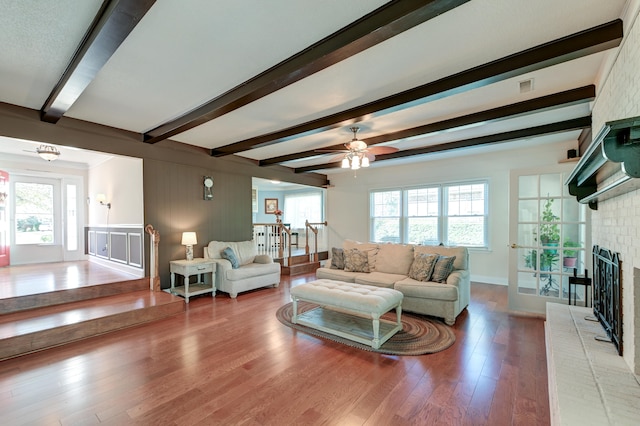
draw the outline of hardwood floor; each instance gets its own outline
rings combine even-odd
[[[0,362],[0,422],[4,425],[81,425],[85,424],[202,425],[287,425],[310,424],[351,425],[457,424],[498,425],[549,425],[549,415],[543,319],[514,316],[507,312],[507,287],[472,283],[472,303],[455,323],[456,344],[441,353],[422,356],[391,356],[362,351],[291,330],[275,319],[275,310],[289,300],[289,288],[315,278],[313,274],[282,278],[281,286],[241,294],[234,300],[225,295],[194,297],[184,313],[166,319],[9,360]]]
[[[105,267],[89,261],[79,261],[77,262],[62,262],[15,266],[0,268],[0,299],[25,296],[55,291],[74,289],[79,287],[135,279],[135,275]]]

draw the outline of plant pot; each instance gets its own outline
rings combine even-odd
[[[577,259],[576,257],[564,257],[563,260],[563,266],[566,268],[575,268]]]

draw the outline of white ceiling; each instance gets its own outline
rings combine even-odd
[[[226,92],[387,3],[383,0],[216,0],[157,0],[68,110],[64,116],[136,132],[142,134],[197,107]],[[627,0],[473,0],[277,91],[171,138],[175,141],[212,149],[280,130],[362,105],[625,16]],[[0,0],[0,101],[40,111],[64,71],[103,1],[95,0]],[[406,107],[395,112],[355,118],[335,128],[235,154],[258,160],[345,143],[353,136],[348,129],[356,121],[363,139],[594,84],[597,88],[609,56],[616,54],[614,48],[435,100]],[[592,104],[584,103],[505,119],[460,130],[433,133],[386,143],[403,150],[515,130],[589,115]],[[575,130],[557,135],[534,137],[481,149],[502,149],[527,144],[575,140],[580,132]],[[336,156],[324,155],[287,162],[284,166],[299,167],[326,163]],[[533,79],[534,91],[520,94],[519,81]],[[379,167],[403,161],[425,160],[429,155],[372,164]],[[14,142],[0,139],[0,152]],[[341,169],[324,169],[319,173],[336,173]]]

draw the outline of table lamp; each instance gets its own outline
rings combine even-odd
[[[197,238],[195,232],[183,232],[181,244],[186,246],[186,260],[193,260],[193,245],[197,244]]]

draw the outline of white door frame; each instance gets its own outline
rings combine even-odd
[[[539,295],[539,291],[543,277],[540,271],[531,271],[523,266],[523,254],[530,250],[524,242],[522,246],[518,244],[523,242],[522,236],[519,236],[520,213],[519,202],[520,197],[519,178],[523,176],[530,176],[563,173],[563,180],[573,169],[574,163],[569,163],[527,170],[512,170],[510,174],[509,247],[509,285],[508,294],[510,310],[539,314],[545,314],[547,302],[568,303],[563,294],[564,284],[572,270],[561,267],[562,257],[561,247],[558,251],[559,270],[551,275],[558,283],[558,296],[550,294],[546,296]],[[585,268],[590,268],[590,245],[589,210],[585,207],[585,247],[582,258],[584,262],[580,267],[579,273]],[[520,285],[519,281],[524,277],[537,280],[535,294],[529,294],[519,291]],[[575,197],[569,195],[566,185],[562,182],[562,193],[558,198],[562,198],[562,202],[577,202]],[[537,198],[538,206],[545,197],[538,193]],[[560,213],[560,228],[565,224]],[[537,244],[529,242],[529,246]]]

